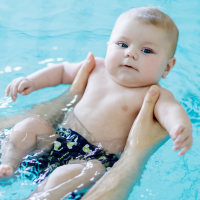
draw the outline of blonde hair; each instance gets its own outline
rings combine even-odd
[[[127,15],[132,16],[143,23],[153,25],[159,28],[161,28],[168,32],[169,38],[171,42],[171,56],[173,56],[174,55],[176,50],[179,32],[177,26],[169,16],[158,9],[154,7],[142,7],[138,8],[134,8],[126,12],[122,13],[119,17],[117,21],[126,16],[127,18]]]

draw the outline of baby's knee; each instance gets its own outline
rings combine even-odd
[[[97,178],[99,177],[105,172],[105,168],[101,162],[97,160],[91,160],[87,162],[84,168],[84,170],[89,171],[91,175],[94,175],[96,179]]]
[[[95,159],[87,161],[81,160],[73,160],[69,162],[69,164],[73,164],[75,167],[75,164],[79,164],[76,166],[79,166],[81,169],[80,173],[84,174],[88,173],[86,174],[93,176],[95,173],[95,176],[98,176],[104,173],[105,172],[105,168],[101,162],[98,160]]]
[[[85,162],[85,161],[78,163],[64,165],[56,168],[51,175],[51,181],[55,181],[61,179],[65,178],[69,179],[73,178],[77,176],[81,177],[85,177],[84,179],[90,178],[88,179],[94,178],[94,180],[95,180],[101,176],[105,171],[105,168],[100,161],[96,160],[92,160]]]
[[[61,177],[66,174],[72,176],[72,177],[76,176],[80,174],[83,168],[84,167],[80,164],[69,164],[65,165],[58,167],[54,170],[53,174],[58,177],[60,176]]]
[[[44,188],[46,190],[54,187],[66,182],[70,182],[74,180],[74,178],[80,175],[83,169],[83,166],[79,164],[68,164],[66,165],[60,166],[55,169],[48,178]]]
[[[13,128],[13,130],[19,131],[20,130],[27,130],[37,125],[37,124],[39,120],[37,117],[31,117],[27,118],[17,123]]]
[[[13,127],[12,131],[16,133],[17,132],[23,132],[27,134],[27,133],[36,134],[44,132],[47,133],[52,132],[52,128],[50,127],[46,121],[36,116],[32,116],[32,117],[27,118],[18,123]]]

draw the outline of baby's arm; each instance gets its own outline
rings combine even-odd
[[[58,121],[56,120],[60,118],[59,116],[63,115],[63,108],[66,108],[66,104],[70,104],[70,106],[75,106],[75,105],[81,97],[85,90],[89,76],[91,72],[95,66],[95,59],[93,54],[89,54],[89,57],[84,61],[73,82],[71,86],[69,91],[68,91],[62,95],[50,101],[41,103],[42,104],[35,105],[31,110],[27,110],[21,113],[12,116],[4,117],[0,117],[0,129],[11,128],[12,126],[28,117],[34,116],[36,115],[48,122],[52,126],[57,125]]]
[[[6,91],[6,93],[7,97],[10,93],[13,100],[16,100],[17,96],[17,93],[20,93],[22,95],[26,95],[32,92],[32,91],[40,89],[49,86],[54,86],[62,83],[67,84],[71,84],[73,81],[77,73],[84,61],[83,61],[79,63],[67,63],[67,62],[60,64],[55,64],[40,70],[26,77],[26,78],[22,77],[15,79],[7,86]],[[93,59],[93,55],[90,53],[85,61],[89,59]]]
[[[6,89],[6,93],[7,97],[10,93],[13,100],[16,100],[17,96],[17,93],[20,93],[22,95],[26,95],[36,90],[49,86],[54,86],[62,83],[71,84],[77,72],[80,67],[81,63],[64,63],[60,64],[54,64],[38,71],[26,77],[20,77],[16,79],[15,79],[10,83]]]
[[[183,108],[181,106],[175,99],[171,92],[168,91],[162,88],[161,89],[160,97],[156,105],[154,110],[155,116],[162,126],[166,129],[173,140],[174,141],[174,145],[173,149],[176,151],[182,149],[179,153],[179,155],[183,155],[184,154],[188,151],[192,144],[192,126],[189,118],[187,114]]]

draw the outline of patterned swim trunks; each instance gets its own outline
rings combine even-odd
[[[120,158],[115,154],[111,154],[107,153],[101,148],[96,146],[89,143],[86,139],[76,132],[70,129],[58,128],[56,132],[59,136],[54,143],[52,148],[49,152],[39,156],[35,154],[29,154],[22,163],[20,167],[23,171],[23,172],[27,171],[29,175],[31,174],[35,174],[34,182],[39,183],[47,177],[52,171],[58,167],[66,164],[72,160],[85,160],[87,161],[95,159],[99,160],[105,167],[107,169],[113,166],[115,162]]]

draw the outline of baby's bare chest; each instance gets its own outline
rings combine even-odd
[[[85,93],[85,94],[81,100],[75,108],[74,112],[77,117],[88,131],[96,142],[101,144],[102,147],[109,152],[114,153],[122,152],[132,125],[141,107],[143,101],[144,95],[137,91],[117,91],[100,88],[97,90],[91,90]]]
[[[145,93],[145,89],[133,88],[126,88],[118,85],[112,82],[100,79],[98,79],[98,76],[95,80],[91,79],[88,84],[87,88],[81,100],[77,105],[75,109],[76,114],[79,119],[85,126],[90,132],[99,134],[104,135],[111,138],[114,137],[118,138],[122,137],[126,137],[124,133],[129,133],[130,128],[136,117],[141,107]]]

